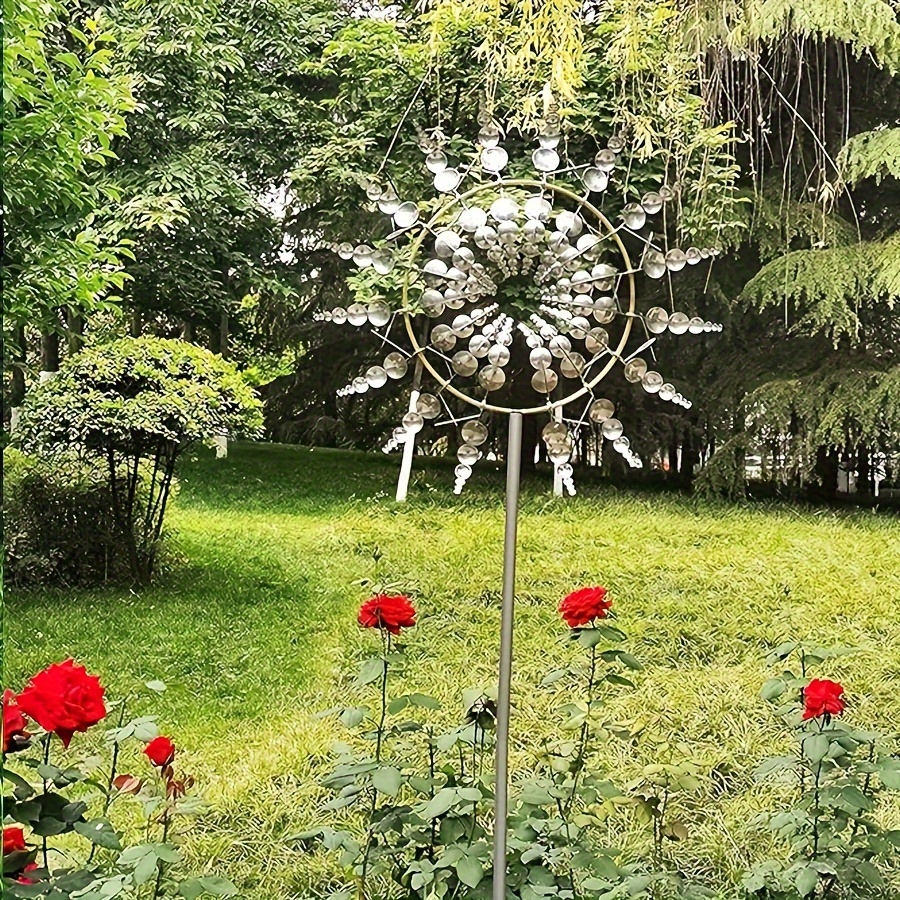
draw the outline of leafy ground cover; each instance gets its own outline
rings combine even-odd
[[[165,575],[150,589],[6,594],[3,684],[16,686],[48,662],[73,654],[120,694],[152,678],[168,683],[165,695],[146,701],[185,751],[182,761],[197,774],[214,809],[190,844],[191,855],[233,879],[250,900],[289,900],[327,883],[333,862],[287,842],[285,837],[322,821],[316,779],[341,728],[314,713],[346,698],[350,686],[339,675],[367,651],[368,639],[353,622],[366,589],[355,582],[377,576],[413,594],[422,615],[409,643],[408,683],[443,700],[448,719],[459,716],[462,689],[491,684],[496,661],[503,516],[500,478],[476,474],[467,497],[451,497],[451,469],[439,462],[419,468],[410,504],[398,508],[392,500],[397,458],[271,445],[233,446],[227,461],[202,456],[186,464],[171,521],[174,534]],[[581,584],[602,583],[610,589],[631,650],[646,664],[635,689],[615,690],[606,700],[619,719],[647,721],[694,745],[708,775],[701,792],[682,813],[689,835],[670,850],[682,868],[721,881],[723,890],[770,847],[770,838],[751,824],[754,814],[772,804],[749,776],[756,763],[776,750],[777,725],[759,695],[766,649],[791,636],[862,648],[827,667],[847,688],[854,718],[890,733],[898,723],[900,672],[900,522],[884,514],[771,506],[732,506],[590,486],[574,500],[555,501],[544,478],[526,486],[520,525],[514,736],[516,777],[526,775],[541,737],[552,726],[547,694],[535,687],[547,671],[572,656],[554,608],[562,594]],[[642,748],[611,746],[601,764],[624,783],[651,759]],[[640,852],[648,839],[643,827],[626,823],[615,837]],[[884,814],[900,824],[897,809]]]

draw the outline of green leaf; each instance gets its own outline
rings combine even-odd
[[[878,774],[884,786],[890,790],[900,790],[900,758],[891,756],[878,761]]]
[[[783,695],[787,687],[781,677],[777,677],[768,680],[764,683],[760,691],[760,695],[763,700],[770,701],[774,700]]]
[[[636,896],[645,890],[653,881],[653,877],[649,875],[640,875],[630,877],[625,881],[624,886],[629,896],[632,897]]]
[[[366,712],[365,708],[357,707],[348,707],[341,711],[339,719],[345,727],[352,728],[360,724],[365,717]]]
[[[399,770],[392,766],[382,766],[373,772],[372,777],[372,783],[376,790],[386,795],[393,796],[397,794],[403,782],[402,776]]]
[[[605,677],[606,681],[611,684],[620,686],[633,687],[635,686],[632,681],[614,672],[608,672]]]
[[[562,679],[569,671],[566,669],[556,669],[548,673],[542,680],[540,684],[541,687],[548,687]]]
[[[798,892],[801,897],[807,897],[815,891],[819,881],[819,875],[816,869],[807,866],[800,869],[794,880],[794,884]]]
[[[2,768],[2,779],[10,782],[15,785],[14,793],[17,800],[26,800],[30,797],[34,796],[35,790],[22,776],[5,768]]]
[[[141,858],[133,870],[133,877],[136,884],[142,884],[150,880],[157,872],[159,863],[158,858],[155,854],[148,854]]]
[[[591,649],[603,642],[604,636],[598,628],[583,628],[578,630],[576,638],[577,643],[586,649]]]
[[[109,820],[100,818],[89,822],[75,822],[74,830],[95,844],[106,849],[121,850],[120,838]]]
[[[856,867],[858,873],[869,885],[876,886],[882,886],[886,883],[884,877],[874,864],[866,860],[858,860]]]
[[[628,652],[622,651],[618,651],[618,659],[629,669],[635,671],[639,671],[643,670],[643,666],[637,658]]]
[[[356,682],[357,686],[363,686],[382,678],[385,670],[385,661],[380,657],[372,657],[367,659],[362,664]]]
[[[414,693],[408,696],[411,704],[418,707],[433,710],[438,710],[442,707],[440,701],[433,697],[420,693]]]
[[[229,897],[236,896],[238,892],[234,884],[226,878],[216,875],[209,875],[200,877],[200,883],[206,892],[216,897]]]
[[[205,892],[198,878],[192,878],[183,882],[179,886],[179,895],[187,900],[198,900]]]
[[[159,693],[163,693],[166,689],[166,685],[162,681],[158,680],[152,680],[145,683],[145,686],[152,691]]]
[[[595,630],[608,640],[615,643],[618,643],[626,640],[627,636],[623,631],[611,625],[598,623],[594,626]]]
[[[474,889],[481,881],[484,874],[483,866],[480,860],[474,856],[470,855],[465,855],[456,864],[456,871],[460,881],[467,886]]]
[[[867,811],[872,809],[874,804],[871,799],[864,794],[859,788],[854,785],[845,785],[840,792],[841,799],[845,805],[850,807],[855,811]]]
[[[428,802],[422,811],[421,815],[423,819],[430,820],[438,817],[449,811],[457,801],[458,797],[456,789],[452,788],[443,788]]]
[[[798,646],[798,642],[785,642],[774,648],[769,654],[767,658],[767,664],[772,665],[787,658]]]
[[[388,713],[394,715],[406,709],[410,704],[410,699],[408,695],[401,695],[391,700],[388,706]]]
[[[830,739],[826,734],[818,733],[807,737],[803,741],[803,750],[804,756],[814,764],[819,764],[828,754],[830,747]]]

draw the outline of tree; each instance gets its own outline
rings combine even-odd
[[[170,334],[183,330],[189,338],[207,329],[212,349],[228,352],[230,339],[240,339],[244,298],[289,294],[298,278],[282,258],[284,238],[280,200],[286,174],[309,144],[317,119],[304,69],[319,51],[329,3],[301,4],[291,0],[172,2],[141,1],[116,5],[111,13],[122,27],[140,36],[130,47],[124,63],[135,73],[138,107],[129,118],[129,134],[117,144],[118,159],[110,179],[130,202],[117,212],[113,227],[132,243],[134,253],[125,298],[135,320],[135,332],[144,327]]]
[[[5,371],[12,373],[12,406],[20,405],[24,392],[26,327],[47,334],[52,343],[76,319],[113,302],[125,279],[122,264],[128,249],[99,223],[98,212],[118,195],[100,176],[114,154],[111,143],[125,132],[125,115],[134,107],[131,79],[116,68],[120,36],[102,10],[90,10],[75,0],[49,0],[41,4],[4,0],[4,173],[2,191],[6,238],[3,251]]]
[[[739,155],[754,208],[744,237],[736,242],[735,268],[743,272],[743,285],[731,273],[728,295],[737,324],[757,316],[759,341],[745,347],[735,363],[721,358],[716,377],[732,387],[713,432],[722,448],[709,480],[743,492],[743,450],[759,449],[775,477],[796,486],[815,479],[829,495],[836,491],[838,468],[857,469],[861,490],[873,491],[873,457],[895,455],[899,447],[900,327],[895,305],[900,299],[900,166],[898,160],[900,29],[896,7],[884,2],[823,4],[808,0],[788,14],[776,4],[748,4],[749,59],[741,60],[719,43],[709,64],[715,67],[716,96],[712,100],[734,112],[746,141]]]
[[[138,584],[147,584],[152,576],[177,461],[187,448],[199,442],[211,442],[216,435],[256,436],[261,426],[261,404],[233,365],[206,350],[181,341],[145,337],[115,341],[71,355],[54,378],[30,392],[22,414],[21,440],[24,450],[47,454],[76,448],[105,462],[114,515],[126,539],[132,576]]]

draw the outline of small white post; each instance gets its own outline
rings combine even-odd
[[[214,442],[216,453],[216,459],[226,458],[228,454],[228,440],[226,435],[216,435],[214,438]]]
[[[559,471],[559,466],[554,464],[553,487],[553,494],[557,497],[562,497],[564,493],[563,479]],[[563,418],[563,412],[562,407],[557,406],[552,411],[552,416],[554,421],[562,423]]]
[[[22,407],[10,407],[10,421],[9,432],[12,436],[17,430]]]
[[[403,445],[403,451],[395,498],[397,503],[404,503],[407,499],[415,447],[415,434],[408,430],[406,440]],[[413,388],[410,396],[409,411],[412,412],[416,411],[420,390],[423,365],[420,357],[417,358],[413,381]]]

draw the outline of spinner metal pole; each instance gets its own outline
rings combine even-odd
[[[503,582],[502,591],[500,657],[497,708],[495,784],[495,813],[493,855],[493,883],[492,900],[506,900],[506,868],[508,823],[508,767],[514,604],[518,505],[520,486],[520,475],[523,415],[518,411],[509,414],[509,433],[508,437]]]

